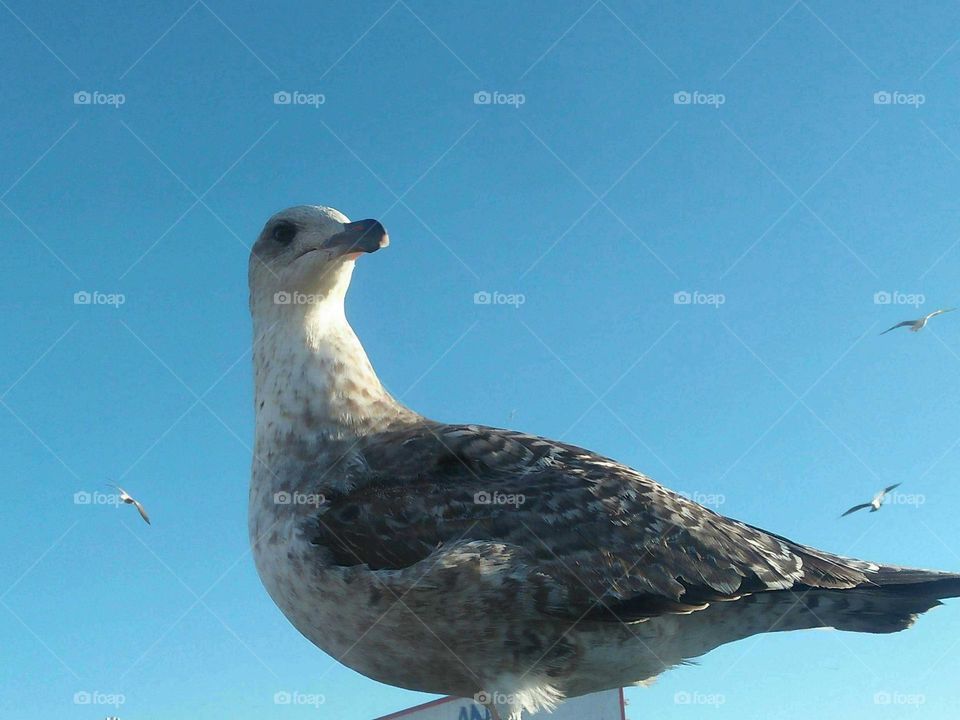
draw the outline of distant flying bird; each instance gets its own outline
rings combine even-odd
[[[150,520],[142,504],[130,495],[122,488],[120,486],[111,484],[111,487],[116,488],[119,492],[121,501],[126,504],[131,504],[135,506],[143,520],[148,524],[151,524]]]
[[[847,510],[841,517],[844,517],[862,509],[871,508],[870,512],[877,512],[880,508],[887,494],[899,486],[902,483],[896,483],[896,484],[889,486],[878,492],[870,502],[856,505]]]
[[[918,332],[923,329],[931,318],[938,315],[955,310],[957,308],[948,308],[944,309],[939,309],[932,312],[921,318],[914,320],[909,320],[901,322],[884,331],[881,335],[901,327],[909,327],[911,332]]]

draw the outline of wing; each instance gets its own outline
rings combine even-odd
[[[344,489],[326,493],[326,503],[308,523],[307,532],[329,561],[342,566],[364,565],[378,572],[408,568],[459,544],[475,542],[497,543],[523,572],[539,610],[548,614],[606,619],[636,620],[664,613],[682,613],[700,609],[713,600],[733,599],[747,593],[795,587],[850,587],[860,583],[874,566],[822,553],[713,512],[669,490],[628,467],[583,449],[529,435],[479,426],[452,426],[428,423],[419,428],[375,435],[343,460]]]
[[[134,505],[142,518],[147,524],[151,524],[150,520],[143,506],[140,502],[136,500],[131,498]]]
[[[915,321],[904,321],[897,324],[879,334],[881,335],[885,334],[895,329],[902,327],[908,326],[912,326]]]
[[[883,490],[882,494],[885,495],[900,486],[902,483],[899,482],[897,483],[887,487]]]
[[[955,310],[957,308],[947,308],[943,309],[939,309],[932,312],[926,316],[927,321],[928,320],[933,317],[948,312]]]
[[[841,515],[842,518],[853,513],[857,511],[871,507],[872,503],[865,503],[856,505],[851,508]]]

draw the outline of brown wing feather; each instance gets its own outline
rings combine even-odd
[[[478,426],[452,426],[429,423],[420,428],[377,435],[356,449],[345,491],[332,493],[309,527],[313,542],[328,551],[334,563],[346,566],[365,565],[376,571],[406,568],[458,543],[481,540],[504,544],[527,568],[543,612],[633,620],[669,612],[690,612],[716,600],[734,599],[747,593],[796,587],[848,588],[862,583],[876,566],[823,553],[718,514],[672,492],[634,470],[581,448],[511,431]]]

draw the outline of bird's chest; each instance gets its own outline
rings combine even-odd
[[[348,626],[344,610],[351,607],[350,625],[372,623],[384,609],[371,604],[357,570],[333,566],[328,563],[325,550],[312,542],[309,530],[321,515],[331,487],[319,481],[320,476],[335,484],[341,470],[318,464],[298,468],[294,476],[315,479],[297,483],[284,482],[279,478],[292,477],[289,466],[279,473],[267,465],[270,457],[265,453],[263,467],[254,469],[249,501],[248,530],[257,571],[270,596],[294,626],[315,643],[332,653],[343,641],[348,648],[351,630]],[[357,606],[361,596],[364,601],[359,612]]]

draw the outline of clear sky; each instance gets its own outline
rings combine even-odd
[[[338,665],[298,635],[262,590],[248,550],[246,510],[253,418],[246,280],[247,250],[270,213],[300,202],[332,205],[354,218],[379,217],[393,238],[388,250],[361,260],[348,301],[348,314],[386,385],[410,405],[435,419],[504,425],[580,444],[628,463],[745,521],[833,551],[893,563],[960,570],[955,506],[960,502],[960,313],[935,318],[923,333],[878,333],[894,323],[960,302],[960,96],[960,13],[951,1],[916,5],[838,2],[638,3],[623,0],[467,3],[412,0],[322,3],[182,2],[3,2],[0,6],[3,160],[0,166],[0,328],[6,340],[0,359],[0,508],[0,715],[46,718],[371,718],[430,698],[374,683]],[[628,695],[632,717],[897,718],[955,718],[960,696],[960,602],[952,602],[895,637],[815,633],[768,636],[731,645]],[[894,481],[904,483],[882,513],[837,516]],[[132,507],[103,505],[113,480],[144,502],[154,524],[144,525]],[[323,695],[323,705],[276,706],[277,691]],[[473,301],[481,292],[500,293],[489,305]]]

